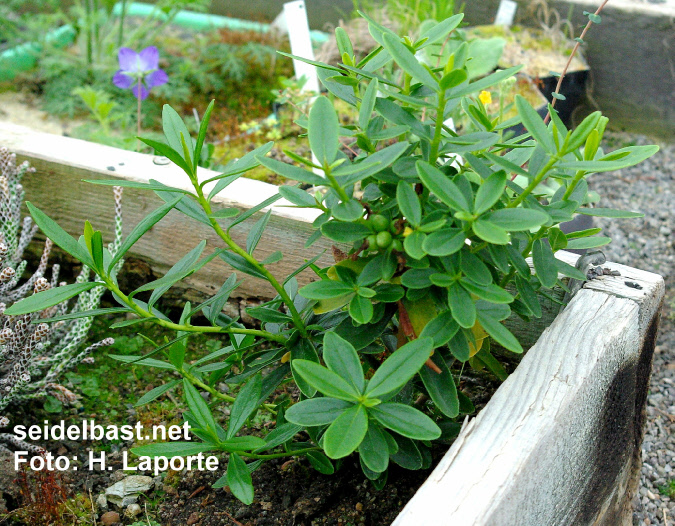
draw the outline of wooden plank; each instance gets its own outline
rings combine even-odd
[[[621,272],[619,277],[605,276],[587,283],[547,329],[477,417],[467,423],[451,448],[428,479],[394,522],[394,526],[500,526],[514,524],[529,526],[581,525],[600,524],[609,526],[632,524],[630,503],[639,478],[644,412],[660,305],[664,294],[664,282],[660,276],[612,263],[602,265]],[[638,283],[639,289],[628,286],[626,282]],[[575,257],[562,254],[572,264]]]
[[[185,174],[173,164],[159,165],[152,161],[155,157],[66,137],[38,132],[25,127],[0,122],[0,143],[15,152],[19,160],[28,160],[36,169],[36,173],[27,175],[24,180],[27,199],[45,211],[72,235],[79,236],[87,218],[111,240],[113,224],[113,200],[111,187],[83,183],[82,179],[120,179],[144,182],[154,179],[168,185],[192,190]],[[269,267],[274,275],[282,279],[309,258],[326,251],[319,264],[327,265],[332,263],[329,239],[320,239],[308,250],[303,246],[313,231],[311,223],[318,213],[314,210],[285,208],[289,203],[281,199],[273,207],[272,217],[255,254],[260,261],[279,249],[285,255],[282,261]],[[146,259],[157,273],[162,274],[203,239],[208,240],[207,251],[222,247],[223,243],[210,228],[173,210],[137,243],[130,255]],[[233,206],[243,210],[251,208],[277,192],[277,186],[241,177],[213,199],[214,208]],[[149,212],[163,203],[153,192],[128,188],[124,190],[123,205],[124,229],[126,234]],[[185,281],[186,285],[208,294],[214,293],[233,270],[221,260],[217,259]],[[238,273],[245,281],[234,296],[269,298],[275,293],[265,281]],[[245,247],[247,233],[255,222],[255,217],[232,229],[234,240]],[[215,176],[217,172],[199,169],[200,181]],[[312,276],[309,271],[299,278],[303,284]]]

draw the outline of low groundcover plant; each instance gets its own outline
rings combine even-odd
[[[569,131],[550,107],[550,122],[544,121],[524,98],[516,98],[517,117],[503,122],[485,93],[510,79],[519,68],[498,71],[478,80],[467,80],[468,46],[452,39],[462,14],[431,25],[415,42],[369,20],[370,32],[380,46],[358,60],[344,31],[336,31],[343,62],[337,66],[314,63],[328,92],[354,107],[358,117],[356,124],[343,127],[328,97],[318,96],[303,125],[317,164],[288,151],[296,166],[265,157],[273,145],[269,143],[228,164],[219,175],[200,181],[197,168],[213,104],[207,109],[195,141],[174,109],[164,106],[163,123],[166,142],[143,141],[182,169],[194,187],[192,192],[152,182],[91,181],[98,184],[130,186],[154,191],[165,203],[135,227],[113,257],[102,245],[101,234],[88,225],[79,243],[34,205],[27,204],[37,225],[59,246],[93,270],[100,279],[85,286],[108,288],[120,306],[81,314],[126,313],[134,318],[122,323],[153,323],[175,332],[175,337],[142,356],[117,356],[123,362],[169,369],[177,378],[146,393],[137,404],[141,405],[181,386],[189,409],[185,415],[199,441],[155,444],[134,448],[136,454],[173,456],[220,450],[229,454],[227,472],[215,485],[228,485],[236,497],[248,504],[254,500],[251,472],[265,459],[303,455],[320,473],[333,473],[337,461],[357,451],[364,474],[381,488],[391,461],[411,470],[430,466],[430,441],[450,438],[459,430],[458,416],[474,410],[454,379],[464,365],[488,369],[503,379],[506,372],[492,353],[495,343],[514,353],[524,352],[519,342],[501,323],[513,313],[527,320],[541,316],[540,296],[552,298],[552,287],[565,287],[559,275],[584,280],[585,275],[554,257],[563,248],[596,248],[610,241],[595,228],[566,235],[558,226],[580,214],[620,218],[639,217],[637,213],[589,207],[588,175],[638,164],[658,150],[653,146],[631,146],[606,154],[599,145],[608,120],[595,111]],[[213,229],[223,246],[203,257],[206,241],[201,241],[161,278],[128,293],[118,288],[117,261],[153,226],[173,209]],[[268,282],[278,294],[272,300],[246,310],[261,326],[253,329],[221,313],[225,303],[240,282],[233,273],[215,295],[197,306],[187,302],[176,321],[157,309],[158,300],[171,287],[217,257],[241,273]],[[323,236],[335,242],[335,265],[318,268],[319,254],[280,280],[269,269],[284,256],[278,251],[261,261],[254,255],[272,212],[261,212],[282,197],[297,207],[318,210],[309,244]],[[242,174],[260,164],[289,179],[325,189],[312,195],[295,186],[281,186],[279,194],[246,211],[215,206],[214,199]],[[44,309],[83,289],[84,284],[38,293],[9,309],[13,315]],[[199,332],[225,336],[229,341],[221,349],[200,358],[187,354],[189,336]],[[277,420],[274,429],[263,436],[238,436],[243,425],[260,410]],[[231,404],[227,428],[221,427],[200,391],[210,393],[212,401]],[[232,228],[254,219],[244,247],[233,240]],[[298,398],[273,394],[291,378],[298,389]],[[295,276],[310,268],[319,279],[300,288]],[[344,154],[340,137],[352,139],[357,157]],[[515,137],[508,128],[521,122],[528,131]],[[449,118],[466,124],[459,135],[449,124]],[[417,57],[439,56],[436,66]],[[136,298],[144,290],[151,293],[147,303]],[[217,388],[223,381],[231,387],[226,393]]]

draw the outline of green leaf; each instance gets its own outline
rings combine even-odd
[[[363,440],[358,447],[358,450],[361,458],[368,468],[375,472],[380,473],[387,469],[389,461],[389,454],[387,442],[383,433],[379,426],[371,424],[368,428]]]
[[[567,247],[569,249],[584,249],[597,248],[606,245],[611,242],[611,238],[604,236],[591,236],[593,237],[588,237],[569,240]]]
[[[544,287],[550,288],[554,286],[557,280],[557,270],[555,262],[556,260],[554,255],[549,245],[545,243],[541,239],[537,239],[534,243],[533,248],[533,260],[536,274],[539,280]]]
[[[239,224],[251,217],[258,212],[267,207],[271,205],[281,198],[281,194],[275,194],[249,209],[234,220],[230,224],[227,229],[228,232],[234,227]]]
[[[259,219],[250,231],[247,237],[247,242],[246,249],[247,253],[252,254],[257,246],[268,223],[271,217],[272,209],[269,209],[265,215]]]
[[[211,223],[208,217],[202,208],[197,204],[193,198],[187,195],[183,195],[181,200],[175,205],[175,209],[189,217],[210,227],[211,227]],[[169,191],[162,191],[156,190],[155,193],[164,201],[168,203],[174,200],[175,196]]]
[[[88,266],[93,267],[93,261],[91,257],[83,247],[54,221],[31,203],[26,201],[26,205],[35,222],[45,235],[66,252]]]
[[[230,296],[231,292],[235,290],[238,285],[236,281],[236,274],[232,274],[223,284],[215,295],[210,298],[199,307],[209,306],[209,312],[205,314],[210,323],[214,326],[218,317]]]
[[[332,371],[310,360],[296,359],[291,361],[293,369],[311,386],[323,394],[330,397],[352,402],[359,399],[360,393],[348,382]]]
[[[306,191],[301,188],[285,185],[279,187],[279,192],[282,196],[285,199],[297,206],[304,207],[316,207],[317,205],[316,199]]]
[[[490,213],[486,218],[490,222],[507,231],[524,231],[539,227],[549,221],[549,216],[544,212],[537,210],[521,208],[504,208]]]
[[[341,282],[330,280],[322,280],[313,282],[301,288],[299,292],[304,298],[317,300],[335,298],[350,293],[354,292],[354,288]]]
[[[236,453],[231,453],[228,464],[226,477],[228,485],[234,496],[246,505],[252,504],[254,497],[254,491],[251,474],[248,469],[243,459]]]
[[[183,157],[179,152],[182,151],[182,145],[179,145],[179,150],[175,150],[170,146],[164,143],[150,139],[139,137],[140,141],[154,149],[157,153],[169,159],[173,163],[182,169],[186,174],[191,175],[193,171],[191,163],[186,162]]]
[[[503,195],[506,185],[506,172],[501,170],[490,175],[487,179],[483,181],[476,194],[474,205],[474,214],[482,214],[490,209]]]
[[[260,164],[280,175],[286,178],[308,184],[320,186],[326,185],[327,180],[320,176],[315,174],[311,171],[269,158],[260,156],[257,159]]]
[[[251,308],[247,308],[246,311],[250,316],[266,323],[278,323],[282,324],[291,322],[293,320],[290,316],[275,309],[266,307],[255,307]]]
[[[258,407],[258,400],[261,394],[262,379],[260,374],[256,374],[240,390],[231,408],[231,413],[227,430],[227,438],[229,439],[235,436],[251,415]]]
[[[563,161],[557,164],[558,168],[578,170],[589,172],[598,172],[613,171],[636,165],[655,154],[660,148],[655,145],[649,145],[647,146],[633,146],[620,149],[607,154],[599,159],[586,161]]]
[[[424,243],[427,236],[422,232],[416,230],[411,234],[404,238],[404,246],[405,252],[413,258],[418,260],[423,258],[426,254],[426,252],[423,247],[424,247]]]
[[[446,96],[448,99],[453,98],[457,98],[489,88],[514,75],[524,66],[520,65],[503,70],[500,70],[477,81],[464,86],[460,86],[447,94]]]
[[[190,411],[200,426],[205,430],[210,432],[215,436],[218,427],[208,405],[204,399],[195,388],[190,381],[185,378],[183,380],[183,387],[187,404]]]
[[[357,294],[350,300],[349,307],[349,313],[351,317],[356,323],[363,324],[369,323],[373,316],[373,306],[370,300]]]
[[[387,33],[384,33],[382,45],[390,54],[401,68],[407,73],[434,91],[439,92],[439,86],[435,77],[422,65],[402,42],[398,36],[395,37]]]
[[[229,439],[220,441],[219,446],[226,451],[245,451],[257,449],[265,446],[265,442],[262,438],[254,436],[242,436],[238,437],[233,437]]]
[[[355,183],[380,172],[391,165],[395,161],[408,149],[409,143],[402,141],[386,147],[370,155],[358,163],[350,164],[344,163],[334,171],[333,175],[335,175],[340,186],[345,187]]]
[[[249,275],[265,280],[268,278],[262,272],[242,256],[228,251],[222,251],[217,255],[236,270],[239,270]]]
[[[439,200],[455,211],[459,210],[467,212],[470,212],[470,207],[464,195],[453,181],[436,167],[424,161],[418,161],[416,164],[417,173],[424,184],[431,192],[437,196]]]
[[[453,317],[461,327],[470,328],[475,324],[476,316],[476,308],[473,300],[468,292],[459,284],[455,284],[448,289],[448,304],[452,313]]]
[[[215,100],[211,100],[202,118],[194,151],[193,160],[193,165],[195,173],[196,173],[198,167],[198,163],[201,157],[201,154],[205,139],[211,115],[215,104]]]
[[[359,219],[363,216],[364,208],[358,200],[354,199],[351,199],[345,202],[339,203],[332,207],[331,211],[334,218],[341,221],[351,222]]]
[[[557,149],[550,132],[537,112],[525,98],[520,95],[516,95],[515,101],[517,110],[525,127],[535,140],[539,144],[550,154],[555,154]]]
[[[448,256],[457,252],[465,245],[466,236],[463,230],[456,228],[443,228],[428,235],[424,241],[422,246],[425,252],[433,256]]]
[[[486,313],[487,312],[480,309],[478,311],[478,320],[483,328],[494,340],[505,348],[516,353],[523,353],[523,348],[513,334],[501,323]]]
[[[514,299],[509,292],[495,284],[483,285],[479,285],[463,277],[460,281],[461,285],[470,293],[481,299],[483,299],[492,303],[505,304],[511,303]]]
[[[483,219],[479,219],[472,223],[472,230],[478,237],[487,242],[499,245],[508,245],[510,238],[507,231],[491,222]]]
[[[322,452],[316,451],[308,451],[305,455],[313,468],[320,473],[326,475],[332,475],[335,471],[333,465],[329,459]]]
[[[188,195],[192,195],[190,191],[180,188],[170,187],[160,183],[154,182],[150,182],[126,181],[121,179],[105,180],[89,180],[85,179],[83,181],[91,184],[109,186],[118,186],[126,188],[135,188],[147,190],[161,190],[176,193],[180,193]]]
[[[209,202],[216,195],[247,171],[260,165],[257,157],[264,157],[272,148],[274,143],[271,141],[249,152],[239,159],[230,162],[223,168],[223,172],[217,176],[203,181],[200,185],[202,186],[209,182],[217,180],[219,181],[210,192],[208,198]]]
[[[362,366],[358,355],[353,345],[334,332],[328,332],[324,335],[323,344],[323,358],[328,368],[352,384],[355,389],[359,392],[363,391],[365,385],[365,381]]]
[[[534,289],[528,280],[519,275],[515,275],[515,281],[516,287],[522,301],[535,317],[540,318],[542,315],[541,305]],[[586,277],[582,275],[582,280]]]
[[[178,197],[172,201],[168,202],[156,209],[139,222],[136,226],[123,242],[115,254],[106,271],[110,272],[114,267],[123,257],[128,251],[141,237],[164,217],[171,210],[175,207],[182,198]]]
[[[302,430],[302,426],[294,424],[289,422],[279,425],[265,437],[265,446],[263,446],[254,451],[256,453],[272,449],[289,441],[298,433]]]
[[[134,312],[132,309],[125,307],[115,307],[111,308],[104,308],[72,312],[64,315],[47,318],[42,318],[38,321],[41,323],[50,323],[74,319],[89,318],[104,314],[114,314]]]
[[[216,445],[208,442],[204,443],[173,441],[174,442],[157,443],[131,448],[131,452],[139,456],[147,456],[152,457],[165,456],[169,458],[176,456],[190,456],[205,452],[212,451],[217,449]]]
[[[376,419],[379,423],[403,436],[414,439],[421,440],[435,440],[441,435],[441,431],[434,421],[419,410],[407,405],[396,403],[384,403],[369,409],[369,414]]]
[[[418,227],[421,221],[422,215],[421,207],[418,196],[410,184],[404,181],[399,181],[397,188],[396,197],[401,211],[409,223],[416,227]]]
[[[183,152],[181,137],[182,136],[187,146],[190,155],[194,158],[194,154],[195,148],[191,137],[189,131],[181,118],[175,110],[167,104],[164,104],[162,112],[162,123],[164,134],[170,147],[177,152]],[[185,159],[187,165],[192,164],[192,159],[189,158]]]
[[[567,143],[565,153],[575,152],[579,147],[585,143],[592,130],[595,129],[602,114],[600,111],[596,111],[587,116],[576,128],[572,133]]]
[[[620,218],[637,218],[644,217],[644,213],[626,211],[608,208],[582,208],[577,208],[576,212],[583,215],[599,217]]]
[[[459,413],[459,401],[456,386],[451,373],[444,359],[437,354],[430,358],[433,362],[441,371],[441,373],[436,372],[427,367],[423,367],[420,371],[420,375],[429,395],[436,406],[442,413],[451,418],[457,417]],[[453,323],[456,328],[458,328],[457,324]]]
[[[291,406],[285,413],[285,417],[288,421],[301,426],[309,427],[326,425],[331,423],[341,415],[348,408],[353,407],[353,403],[333,398],[320,397],[301,401]]]
[[[549,243],[551,247],[554,252],[566,248],[568,243],[567,238],[565,234],[561,229],[556,227],[553,227],[548,230],[547,236]]]
[[[308,134],[310,148],[322,165],[329,165],[335,160],[339,147],[339,123],[337,114],[331,102],[325,96],[319,96],[314,103],[309,113]]]
[[[370,399],[375,399],[398,391],[416,374],[430,356],[433,349],[433,340],[429,338],[419,338],[402,346],[388,357],[377,370],[368,383],[366,390],[366,396]]]
[[[446,38],[453,30],[457,28],[463,19],[465,13],[459,13],[440,22],[425,30],[419,37],[418,42],[423,42],[423,45],[416,45],[416,49],[421,49]]]
[[[319,360],[315,347],[309,339],[300,339],[296,344],[292,346],[290,350],[291,354],[291,364],[298,359],[308,360],[318,364]],[[307,382],[304,379],[292,365],[291,367],[291,371],[294,381],[302,393],[304,395],[309,398],[316,395],[316,389]]]
[[[336,459],[345,457],[354,451],[358,447],[365,437],[368,427],[368,418],[366,410],[362,405],[358,404],[343,412],[328,428],[324,436],[324,451],[329,458]]]
[[[14,316],[39,311],[59,304],[81,293],[92,289],[98,286],[103,286],[104,284],[100,282],[85,282],[56,287],[45,291],[34,294],[12,305],[4,311],[4,315],[9,316]]]
[[[366,130],[371,119],[372,114],[374,110],[377,94],[379,87],[379,83],[377,79],[373,79],[369,83],[361,101],[361,106],[359,112],[359,126],[362,130]]]
[[[451,311],[447,310],[437,316],[425,325],[419,336],[421,338],[431,338],[433,341],[433,347],[436,348],[443,346],[452,338],[459,329],[459,325],[453,319]],[[438,360],[434,360],[435,364]]]
[[[144,405],[154,400],[166,392],[169,391],[178,385],[182,381],[178,380],[173,380],[173,381],[163,384],[151,390],[143,395],[136,403],[133,407],[139,407]]]
[[[372,232],[366,226],[359,223],[350,223],[335,221],[331,221],[324,223],[321,227],[321,233],[330,239],[343,243],[351,243],[362,240]]]

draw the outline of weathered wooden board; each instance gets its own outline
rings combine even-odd
[[[28,160],[38,171],[23,178],[27,199],[45,211],[72,235],[79,236],[83,230],[84,221],[88,219],[110,239],[113,228],[113,199],[111,187],[84,183],[83,179],[121,179],[144,182],[154,179],[171,186],[192,189],[187,176],[173,164],[157,165],[150,156],[66,137],[38,132],[20,126],[0,122],[0,143],[15,152],[19,160]],[[325,239],[319,240],[309,250],[303,247],[313,231],[311,224],[317,211],[283,207],[290,204],[280,199],[273,207],[273,215],[255,254],[260,261],[279,249],[284,255],[283,260],[269,268],[281,280],[308,259],[326,250],[322,263],[330,264],[330,242]],[[153,269],[162,274],[203,239],[208,240],[207,251],[223,247],[223,243],[210,228],[173,210],[137,243],[130,254],[147,260]],[[276,186],[240,177],[213,200],[214,208],[227,206],[248,209],[277,193]],[[163,203],[153,192],[126,188],[123,199],[124,230],[127,234],[146,214]],[[214,293],[233,270],[218,258],[184,282],[189,286],[209,294]],[[246,279],[235,295],[268,298],[275,294],[265,281],[238,273]],[[245,247],[247,233],[256,220],[255,216],[232,229],[234,239]],[[216,176],[217,172],[199,169],[200,181]],[[307,273],[299,281],[308,280],[311,274]]]
[[[660,306],[664,293],[664,281],[660,276],[616,264],[602,265],[621,272],[619,277],[605,276],[587,283],[550,325],[478,416],[467,423],[451,448],[428,479],[394,522],[394,526],[502,526],[516,524],[524,526],[591,525],[619,526],[632,524],[631,500],[639,478],[645,405]],[[575,261],[569,254],[562,254],[568,264]],[[637,284],[640,288],[631,288],[626,282]]]

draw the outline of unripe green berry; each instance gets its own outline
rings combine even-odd
[[[376,250],[378,249],[377,240],[377,236],[373,234],[374,235],[369,235],[366,239],[366,240],[368,244],[368,248],[371,250]]]
[[[392,237],[390,233],[386,231],[382,231],[377,234],[376,238],[377,246],[380,248],[387,248],[392,242]]]
[[[389,226],[389,222],[385,216],[379,214],[375,214],[369,218],[372,228],[377,232],[381,232],[386,230]]]
[[[400,252],[402,252],[404,249],[402,241],[399,239],[394,239],[392,242],[392,246],[393,250]]]

